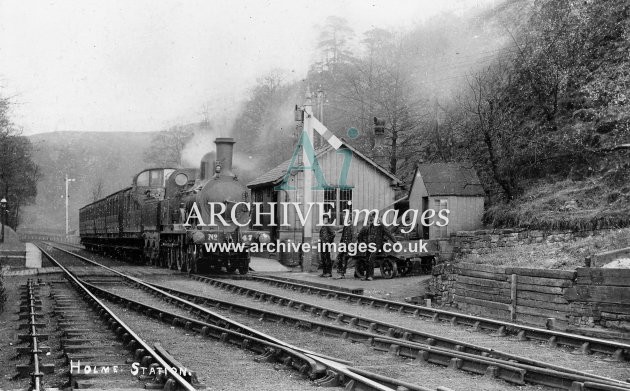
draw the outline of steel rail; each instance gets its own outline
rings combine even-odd
[[[194,387],[169,366],[167,362],[157,353],[127,325],[110,309],[101,301],[72,273],[40,246],[38,246],[44,255],[53,263],[63,271],[66,276],[70,281],[79,291],[84,293],[88,296],[89,300],[96,304],[99,308],[107,314],[109,325],[116,324],[123,329],[128,336],[128,343],[131,344],[131,341],[136,341],[142,348],[147,353],[157,362],[161,365],[165,372],[178,384],[186,390],[191,391],[196,391]]]
[[[511,333],[516,335],[523,340],[531,339],[546,342],[553,346],[560,345],[572,347],[580,350],[584,353],[597,352],[610,355],[615,359],[622,361],[630,359],[630,345],[622,342],[597,338],[561,331],[544,329],[523,324],[493,319],[451,311],[383,299],[365,297],[361,295],[334,290],[308,284],[308,282],[295,282],[288,279],[279,279],[269,276],[253,275],[244,276],[244,279],[263,282],[286,289],[297,290],[301,292],[314,293],[362,305],[368,305],[375,308],[382,308],[406,314],[431,318],[435,321],[447,321],[454,325],[462,325],[469,326],[476,330],[484,329],[497,332],[499,334]],[[209,278],[201,275],[190,275],[192,277]]]
[[[325,372],[325,367],[319,364],[313,360],[309,360],[306,356],[298,352],[262,339],[256,338],[246,334],[197,319],[192,318],[179,315],[163,310],[154,307],[114,293],[103,288],[87,282],[83,282],[89,289],[106,298],[113,301],[124,303],[127,307],[142,313],[148,316],[159,319],[174,326],[184,327],[185,329],[195,331],[207,337],[213,337],[218,340],[225,342],[233,342],[243,347],[249,348],[261,354],[266,353],[268,348],[280,350],[293,357],[293,365],[303,360],[310,368],[308,375],[312,378]],[[305,373],[305,367],[302,365],[296,368],[302,373]]]
[[[41,352],[39,349],[35,315],[35,301],[32,280],[29,279],[27,283],[27,287],[29,299],[30,323],[30,331],[32,339],[31,342],[33,349],[31,353],[32,363],[33,361],[34,370],[32,374],[32,385],[34,391],[41,391],[41,381],[42,373],[40,373],[39,362],[39,353]]]
[[[409,355],[399,354],[399,348],[395,349],[396,354],[411,358],[422,358],[418,351],[431,352],[439,352],[443,356],[447,356],[449,360],[455,358],[463,360],[473,357],[475,362],[483,364],[487,367],[501,363],[510,367],[523,369],[527,371],[518,376],[509,375],[504,379],[522,385],[524,380],[533,383],[561,387],[568,383],[589,381],[618,386],[630,389],[630,385],[623,381],[593,374],[586,374],[582,371],[555,365],[471,344],[405,328],[379,321],[304,303],[284,297],[275,297],[291,308],[304,311],[328,320],[335,320],[337,325],[310,320],[306,321],[300,318],[194,294],[152,283],[153,286],[193,302],[259,318],[264,320],[282,322],[323,332],[329,335],[368,343],[378,350],[393,351],[392,347],[402,345],[416,347],[414,354]],[[362,327],[368,331],[352,329],[351,326]],[[441,365],[450,365],[449,361],[438,361]],[[485,369],[481,372],[475,367],[475,373],[486,373]],[[273,303],[282,305],[278,301]]]
[[[544,329],[528,325],[464,314],[457,312],[383,299],[374,298],[317,287],[308,285],[308,282],[301,283],[275,279],[267,276],[251,275],[246,279],[264,282],[279,287],[308,293],[321,295],[363,305],[368,305],[375,308],[382,308],[400,313],[431,318],[435,321],[447,321],[454,325],[464,325],[472,327],[476,330],[484,329],[496,332],[500,334],[510,333],[515,334],[521,339],[530,339],[548,342],[552,345],[563,345],[579,349],[585,353],[597,352],[610,355],[615,359],[621,361],[630,359],[630,345],[622,342],[591,337],[561,331]],[[208,278],[200,275],[190,275],[195,277]]]
[[[272,342],[276,344],[316,358],[316,360],[324,359],[330,361],[337,361],[332,357],[328,357],[324,355],[295,346],[261,332],[245,325],[222,316],[198,305],[185,300],[154,287],[147,283],[135,277],[131,276],[72,252],[55,246],[51,246],[54,248],[109,271],[128,280],[144,286],[174,301],[191,307],[221,321],[226,325],[230,325],[239,329],[244,330],[261,339]],[[370,389],[381,391],[394,391],[390,387],[386,387],[367,378],[355,374],[354,379]],[[345,365],[341,363],[338,365]]]
[[[223,342],[231,343],[255,351],[261,355],[257,360],[268,360],[275,357],[276,361],[280,361],[297,369],[302,373],[305,373],[305,365],[299,365],[299,361],[307,361],[306,365],[311,367],[310,376],[317,383],[322,384],[334,380],[327,369],[332,368],[356,382],[364,383],[361,376],[373,382],[380,383],[394,389],[401,386],[416,391],[433,391],[428,388],[400,381],[351,367],[351,363],[335,358],[327,358],[317,355],[296,351],[250,335],[226,328],[197,319],[183,316],[159,309],[112,292],[104,288],[85,282],[86,286],[110,300],[123,303],[129,308],[161,320],[172,325],[196,332],[208,337],[212,337]],[[279,349],[292,358],[289,362],[284,356],[276,356]],[[320,374],[323,378],[317,379],[314,375]],[[441,387],[436,390],[448,390],[447,388]]]
[[[423,340],[431,343],[448,341],[451,345],[447,348],[440,346],[431,346],[413,341],[409,341],[424,354],[415,353],[406,357],[418,358],[444,365],[451,365],[452,360],[458,363],[456,367],[476,373],[484,374],[490,369],[496,377],[518,384],[524,384],[525,381],[568,389],[576,384],[587,382],[606,387],[618,387],[628,390],[630,386],[618,380],[595,375],[584,375],[579,371],[561,367],[461,342],[421,333],[370,319],[362,318],[364,324],[368,324],[370,332],[359,331],[312,321],[320,330],[327,330],[345,338],[352,338],[362,341],[369,341],[371,345],[375,340],[387,346],[386,350],[392,350],[390,346],[398,346],[399,341],[391,337],[395,336],[396,331],[407,339],[421,334]],[[195,309],[192,305],[200,301],[207,305],[208,301],[226,306],[231,309],[237,308],[246,313],[263,314],[268,317],[278,319],[285,319],[296,325],[306,323],[304,320],[286,315],[281,315],[245,306],[200,296],[155,284],[151,284],[103,266],[132,282],[137,286],[149,291],[162,291],[177,296],[185,296],[187,304],[183,304],[191,311]],[[359,325],[359,320],[355,316],[336,312],[335,320],[343,322],[344,315],[350,316],[348,325]],[[378,338],[377,325],[387,332],[387,338]],[[330,311],[322,307],[311,306],[320,309],[319,316],[328,317]],[[489,356],[493,353],[504,358],[484,357],[480,355]],[[282,300],[299,304],[292,300],[281,296]],[[477,354],[466,353],[466,347]],[[82,259],[80,255],[67,251],[70,254]],[[213,280],[220,284],[227,284],[221,281]],[[434,357],[446,357],[446,361],[442,359]],[[101,265],[96,262],[89,260],[93,264]],[[224,318],[220,316],[219,321],[223,322]],[[250,288],[238,288],[245,291]]]
[[[609,389],[605,387],[615,387],[615,389],[623,389],[627,390],[629,386],[621,381],[595,375],[589,376],[584,375],[578,371],[570,369],[543,363],[533,360],[473,345],[446,339],[439,337],[436,339],[429,337],[425,334],[423,338],[431,341],[434,345],[436,340],[448,340],[449,343],[456,345],[455,349],[462,351],[464,347],[481,349],[476,354],[489,355],[493,353],[497,355],[505,355],[505,359],[491,357],[492,360],[488,360],[470,353],[462,352],[454,353],[451,349],[441,347],[424,345],[413,341],[408,342],[419,347],[424,347],[423,352],[432,352],[444,356],[449,356],[450,359],[459,362],[474,362],[481,363],[487,369],[489,365],[488,361],[495,361],[494,362],[493,368],[503,368],[503,372],[510,373],[502,377],[506,380],[522,384],[528,371],[535,374],[527,377],[528,381],[540,384],[551,384],[561,387],[575,383],[580,385],[584,389],[582,384],[592,384],[594,388],[588,389]],[[93,264],[98,265],[123,277],[139,286],[144,287],[143,289],[162,291],[163,296],[168,297],[167,291],[183,294],[196,300],[216,300],[201,297],[154,284],[149,284],[139,279],[129,276],[69,251],[62,249],[58,249]],[[248,288],[205,277],[195,275],[193,278],[211,281],[220,286],[230,286],[242,290],[250,290]],[[354,325],[358,323],[356,317],[351,315],[338,312],[336,319],[343,322],[343,316],[351,316],[350,323],[354,317]],[[408,339],[411,335],[422,335],[422,333],[414,332],[414,330],[404,329],[403,336]],[[401,329],[399,327],[385,323],[388,333],[388,337],[393,336],[392,330]],[[396,340],[377,338],[377,340],[383,343],[387,342],[392,346],[398,346]],[[376,335],[354,331],[355,334],[359,334],[364,338],[370,338],[373,342]],[[368,319],[370,327],[370,331],[375,331],[375,325],[384,322],[379,322]],[[322,307],[319,307],[324,317],[327,317],[329,311]],[[294,304],[298,301],[283,297],[279,297],[283,300]],[[196,304],[188,302],[189,308],[194,309]],[[515,363],[506,360],[507,359],[515,361],[522,360],[526,362]],[[240,307],[231,303],[224,303],[233,307]],[[264,296],[274,296],[265,292]],[[549,378],[554,378],[553,382],[549,382]],[[328,326],[329,330],[335,327]],[[345,332],[347,336],[348,331],[346,328]],[[294,322],[302,320],[294,319]],[[512,369],[520,369],[520,372]],[[326,326],[320,324],[318,327]],[[282,317],[290,318],[287,315]],[[418,357],[417,353],[413,358]],[[460,369],[463,366],[459,364]],[[474,364],[471,368],[475,368]],[[280,315],[275,314],[276,317]]]

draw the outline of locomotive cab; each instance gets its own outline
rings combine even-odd
[[[165,194],[165,189],[167,181],[176,170],[172,168],[154,168],[145,170],[136,175],[133,180],[133,185],[136,189],[137,194],[143,194],[149,198],[163,199]]]

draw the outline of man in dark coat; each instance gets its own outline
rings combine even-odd
[[[363,280],[373,281],[374,267],[376,261],[376,257],[382,248],[386,240],[393,242],[398,242],[387,228],[383,225],[381,221],[375,219],[375,216],[371,215],[366,226],[362,228],[361,232],[359,234],[359,242],[363,242],[368,244],[373,243],[376,251],[372,251],[368,248],[365,255],[366,263],[366,274]]]
[[[323,272],[319,277],[332,277],[332,262],[330,254],[330,248],[325,244],[334,242],[335,233],[333,229],[328,225],[329,221],[329,217],[324,217],[324,224],[320,230],[320,242],[321,240],[320,254],[322,265]]]
[[[339,275],[336,279],[344,279],[347,267],[349,257],[348,252],[348,246],[354,242],[354,232],[350,210],[346,210],[345,213],[349,213],[350,215],[348,220],[344,219],[344,225],[341,230],[341,234],[340,243],[344,243],[346,247],[345,250],[347,251],[339,252],[337,258],[337,270]]]

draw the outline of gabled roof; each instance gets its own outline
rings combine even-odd
[[[248,189],[272,184],[278,184],[284,177],[291,161],[290,158],[247,184]],[[355,148],[348,144],[342,139],[342,148],[346,148],[352,151],[353,155],[357,156],[369,164],[373,166],[384,175],[390,178],[393,183],[397,185],[403,184],[401,180],[368,157],[363,154]],[[328,143],[322,147],[316,149],[315,154],[318,158],[334,149]]]
[[[420,174],[429,196],[446,196],[450,195],[459,196],[485,196],[484,189],[473,167],[464,167],[461,163],[431,163],[417,165],[416,171],[413,178],[414,182],[419,179],[418,174]]]

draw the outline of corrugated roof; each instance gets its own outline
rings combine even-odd
[[[266,185],[279,183],[284,177],[291,161],[290,158],[247,184],[247,187],[252,188]],[[376,168],[391,179],[394,183],[399,184],[403,183],[398,178],[353,147],[344,142],[343,142],[342,146],[351,150],[353,154],[361,158]],[[324,154],[333,149],[331,145],[326,145],[315,150],[317,158]]]
[[[417,167],[416,173],[420,174],[427,190],[429,196],[447,195],[464,196],[485,196],[485,192],[477,175],[473,168],[466,167],[459,163],[432,163],[430,164],[422,164]],[[415,174],[414,180],[418,177]]]

